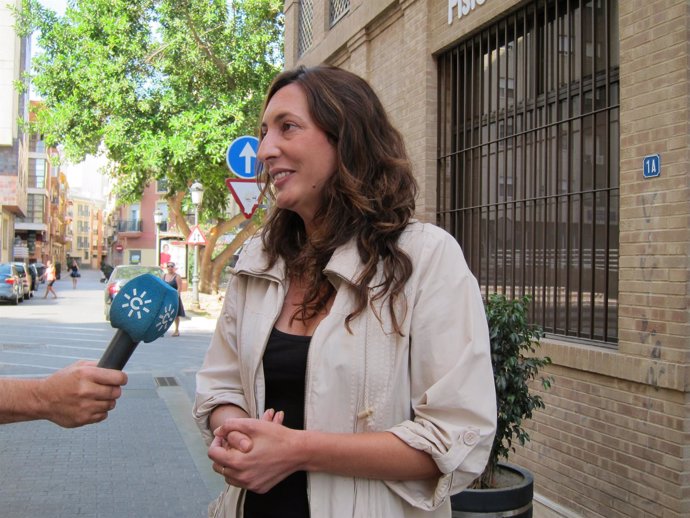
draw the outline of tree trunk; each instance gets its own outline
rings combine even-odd
[[[234,229],[247,219],[241,213],[228,220],[222,219],[205,234],[207,244],[199,249],[199,293],[218,293],[220,279],[224,268],[235,252],[239,249],[246,239],[255,233],[257,229],[256,224],[250,220],[242,230],[238,233],[230,244],[213,258],[217,242],[220,237]],[[185,191],[176,193],[173,197],[168,198],[168,205],[175,218],[175,223],[181,234],[187,237],[191,231],[182,210],[182,201],[186,195]]]

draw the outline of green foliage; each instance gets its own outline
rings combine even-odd
[[[508,459],[511,451],[515,451],[514,440],[523,445],[530,439],[528,432],[523,428],[523,421],[531,418],[535,409],[544,408],[544,402],[540,396],[530,393],[529,382],[537,377],[539,369],[552,363],[550,358],[533,356],[544,333],[539,327],[529,323],[527,313],[531,297],[527,296],[511,300],[501,294],[491,294],[485,304],[490,336],[491,351],[497,402],[497,429],[496,434],[486,469],[475,485],[479,487],[493,487],[493,474],[500,459]],[[539,379],[545,390],[551,387],[551,377]]]
[[[225,162],[225,150],[233,139],[244,134],[255,134],[263,96],[271,79],[282,68],[282,0],[72,0],[63,17],[41,6],[38,0],[24,0],[17,16],[17,30],[26,35],[36,31],[38,43],[43,52],[34,59],[32,70],[34,88],[44,100],[45,107],[36,114],[35,130],[42,133],[48,145],[60,144],[67,159],[74,162],[101,149],[112,163],[109,174],[115,178],[120,201],[131,202],[139,198],[145,186],[155,179],[167,179],[171,197],[198,180],[205,186],[202,220],[223,217],[229,193],[223,181],[229,174]]]

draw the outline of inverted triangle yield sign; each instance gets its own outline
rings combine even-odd
[[[245,218],[250,219],[258,207],[262,189],[264,184],[258,184],[255,179],[242,179],[228,178],[224,181],[233,196]]]

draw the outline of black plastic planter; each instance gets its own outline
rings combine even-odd
[[[491,517],[532,518],[533,486],[533,477],[529,471],[515,465],[500,463],[500,468],[513,472],[519,476],[521,480],[518,484],[508,487],[489,489],[467,489],[458,494],[451,497],[452,518],[486,518]]]

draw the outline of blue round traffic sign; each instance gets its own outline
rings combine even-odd
[[[259,142],[257,137],[251,136],[241,136],[234,140],[229,146],[226,155],[226,161],[229,168],[232,173],[241,178],[251,179],[256,177],[257,155]]]

